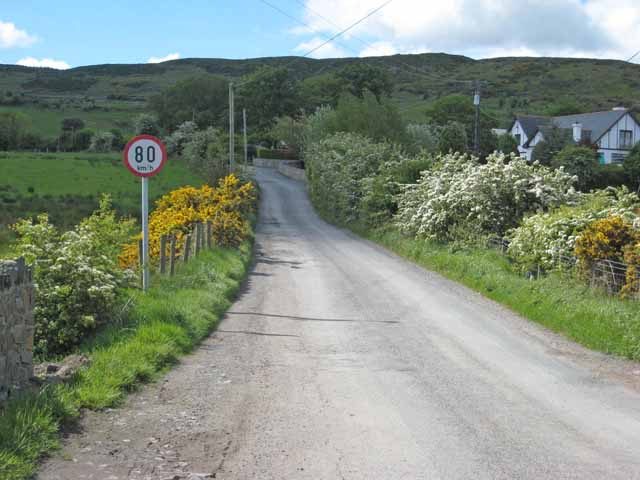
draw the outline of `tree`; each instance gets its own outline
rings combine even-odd
[[[452,152],[465,153],[467,150],[468,140],[465,127],[459,122],[452,121],[443,127],[441,131],[438,143],[438,150],[444,154]]]
[[[134,122],[134,130],[136,135],[141,135],[145,134],[147,135],[158,136],[160,131],[157,118],[153,115],[144,113],[137,116]]]
[[[538,162],[543,165],[550,165],[553,158],[566,146],[572,144],[572,132],[567,129],[560,129],[553,125],[551,128],[544,129],[543,134],[544,140],[538,143],[534,148],[532,155],[532,160]]]
[[[467,141],[471,144],[475,135],[475,119],[476,111],[471,96],[457,95],[450,95],[441,98],[432,103],[426,111],[428,122],[437,125],[444,126],[452,122],[456,122],[463,125],[465,129]],[[497,126],[497,122],[487,115],[481,112],[480,117],[480,157],[484,158],[495,150],[497,146],[497,141],[491,130]]]
[[[576,114],[583,113],[588,110],[584,106],[578,103],[574,100],[565,98],[561,100],[557,103],[550,106],[545,110],[545,115],[550,116],[563,116]]]
[[[85,127],[85,122],[78,118],[64,118],[61,123],[61,130],[64,132],[75,132],[80,130]]]
[[[581,146],[569,145],[561,150],[551,161],[551,166],[556,169],[562,167],[567,173],[578,177],[577,185],[579,189],[584,190],[590,185],[596,173],[598,166],[597,153],[593,148]]]
[[[227,142],[228,136],[224,135],[213,127],[209,127],[208,129],[195,132],[189,142],[184,145],[183,155],[186,159],[192,169],[200,172],[207,180],[210,185],[216,185],[219,178],[223,177],[227,171]]]
[[[355,97],[349,94],[344,95],[340,100],[330,127],[331,133],[344,132],[358,133],[376,141],[387,141],[398,144],[404,144],[408,142],[408,136],[405,124],[398,109],[387,100],[378,101],[372,93],[366,92],[362,98]]]
[[[169,135],[165,140],[166,147],[169,154],[173,154],[182,155],[184,146],[191,141],[198,130],[196,123],[191,121],[185,121],[178,128]]]
[[[113,147],[114,139],[114,135],[110,132],[99,132],[92,137],[91,142],[89,149],[90,152],[106,153],[112,151]]]
[[[259,130],[269,130],[273,125],[276,118],[284,116],[296,116],[299,108],[299,85],[290,75],[289,71],[284,68],[277,68],[264,66],[248,77],[240,89],[240,103],[247,108],[252,122]]]
[[[180,125],[187,121],[192,121],[202,128],[223,124],[228,107],[228,81],[221,77],[213,75],[203,75],[182,80],[167,88],[150,100],[150,107],[157,115],[160,126],[170,131],[174,130]]]
[[[15,150],[21,147],[23,137],[27,134],[30,126],[30,119],[26,115],[16,112],[12,112],[0,112],[0,150]]]
[[[297,153],[299,153],[302,142],[304,126],[303,123],[291,117],[279,117],[271,131],[271,136],[278,141],[282,141],[292,150]]]
[[[640,142],[633,147],[633,148],[627,157],[624,159],[623,168],[625,172],[633,183],[636,188],[640,188]]]
[[[353,95],[362,99],[367,91],[373,94],[379,103],[383,97],[391,97],[394,87],[392,79],[388,71],[382,68],[362,63],[354,63],[346,67],[337,73],[337,76],[345,82],[347,90]]]
[[[518,143],[514,137],[508,133],[506,133],[498,136],[497,145],[498,152],[499,151],[507,156],[512,153],[518,155],[519,155],[518,147]]]
[[[300,93],[301,103],[306,112],[311,112],[315,111],[317,107],[326,106],[336,107],[339,99],[346,88],[345,80],[334,74],[326,74],[306,78],[300,85]]]

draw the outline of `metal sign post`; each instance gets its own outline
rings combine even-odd
[[[142,287],[145,292],[150,286],[149,264],[149,239],[148,216],[148,201],[149,177],[156,175],[161,171],[167,160],[167,154],[165,146],[158,138],[148,135],[141,135],[134,138],[126,145],[123,155],[123,161],[127,169],[136,176],[141,177],[142,192],[141,197],[142,235],[141,261],[142,271]]]

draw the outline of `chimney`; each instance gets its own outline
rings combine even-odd
[[[572,125],[573,127],[573,139],[575,143],[580,143],[582,139],[582,124],[577,122]]]

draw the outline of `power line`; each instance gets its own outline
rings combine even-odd
[[[418,72],[410,72],[412,73],[429,77],[434,80],[437,80],[442,82],[463,83],[468,84],[474,82],[471,80],[462,80],[447,78],[443,78],[432,72],[429,72],[416,66],[392,58],[392,61],[400,65],[416,70]],[[302,0],[294,0],[295,2],[304,7],[310,12],[333,27],[338,28],[342,28],[335,23],[321,14],[307,6]],[[367,47],[382,53],[378,47],[367,41],[355,35],[351,35],[357,40]],[[317,31],[304,22],[300,22],[314,31]]]
[[[346,28],[342,30],[324,42],[309,51],[302,56],[305,57],[318,50],[355,27],[373,15],[392,2],[394,0],[387,0],[387,1],[363,17]]]
[[[635,54],[628,59],[627,62],[631,62],[633,60],[639,55],[640,55],[640,50],[638,50]]]
[[[291,15],[282,9],[277,6],[266,0],[260,0],[261,2],[275,10],[281,14],[294,21],[308,28],[313,32],[323,36],[327,40],[328,36],[323,34],[317,29],[300,19]],[[357,55],[357,52],[347,45],[341,42],[335,42],[343,47],[349,50],[353,53]]]
[[[344,34],[373,15],[392,2],[394,0],[387,0],[383,4],[371,11],[366,15],[346,28],[329,38],[324,42],[308,51],[304,55],[295,58],[280,68],[287,68],[296,62],[303,58],[305,58],[316,51]],[[240,87],[253,80],[249,79],[242,82],[235,86]],[[264,2],[263,3],[267,4],[264,0],[260,0]],[[288,18],[294,18],[290,17],[287,13]]]

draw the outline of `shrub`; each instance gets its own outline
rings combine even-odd
[[[387,143],[377,143],[370,139],[361,135],[352,133],[338,133],[310,145],[305,153],[307,174],[309,181],[309,191],[312,200],[321,213],[340,223],[358,221],[361,217],[361,201],[370,182],[369,178],[377,175],[384,162],[394,163],[402,161],[403,157],[399,148]]]
[[[623,166],[624,171],[632,184],[633,189],[638,189],[640,185],[640,144],[636,144],[631,151],[624,161]]]
[[[143,134],[155,136],[159,135],[160,131],[158,120],[154,115],[144,113],[139,115],[138,115],[134,121],[134,131],[136,135],[141,135]]]
[[[497,141],[497,150],[502,153],[506,155],[514,154],[519,155],[518,147],[518,143],[514,137],[508,133],[504,133],[506,134],[499,135]]]
[[[507,157],[501,154],[490,155],[483,166],[475,159],[464,154],[454,153],[437,157],[434,168],[424,172],[418,184],[406,187],[399,200],[399,210],[396,218],[398,226],[406,233],[437,240],[461,240],[466,241],[491,234],[502,235],[510,228],[516,225],[525,214],[545,210],[574,200],[576,196],[573,186],[574,178],[561,171],[548,169],[515,156]]]
[[[444,126],[440,131],[437,149],[441,154],[452,153],[465,153],[468,149],[468,137],[464,125],[458,122],[453,121]]]
[[[27,263],[34,267],[34,281],[36,288],[35,310],[35,354],[46,356],[66,353],[75,346],[89,333],[108,320],[118,300],[119,288],[127,285],[130,275],[118,268],[116,255],[120,245],[128,240],[133,224],[132,220],[118,220],[113,212],[109,197],[104,197],[98,210],[74,229],[62,234],[50,223],[46,215],[39,216],[36,222],[24,219],[13,227],[18,236],[16,253],[24,257]]]
[[[232,174],[220,180],[217,188],[205,185],[200,188],[187,186],[173,191],[163,196],[156,202],[156,206],[149,219],[150,259],[155,262],[160,256],[160,237],[169,234],[175,235],[177,240],[177,254],[180,254],[184,244],[184,237],[192,232],[196,222],[211,222],[214,242],[221,246],[237,246],[246,238],[250,230],[247,217],[252,208],[255,197],[253,184],[249,183],[242,184],[236,176]],[[132,242],[125,245],[120,254],[120,265],[125,268],[134,268],[138,261],[138,241],[141,235],[137,235]]]
[[[609,187],[615,187],[626,186],[635,190],[637,189],[637,185],[634,186],[634,182],[630,178],[627,171],[619,165],[615,164],[609,164],[607,165],[598,165],[595,170],[590,183],[586,188],[595,189],[603,189]]]
[[[569,174],[577,177],[577,185],[580,190],[584,190],[592,183],[595,176],[595,172],[598,167],[597,153],[594,149],[587,147],[570,145],[565,147],[552,159],[551,164],[552,168],[563,168]]]
[[[576,240],[575,249],[575,253],[581,267],[586,270],[590,269],[594,263],[599,260],[610,260],[620,262],[624,261],[624,249],[629,245],[636,243],[640,237],[632,224],[619,215],[614,215],[609,217],[597,220],[589,225]]]
[[[640,205],[640,200],[636,194],[623,187],[618,189],[611,188],[581,195],[580,200],[576,205],[564,205],[550,212],[536,214],[525,218],[522,224],[508,233],[509,244],[508,253],[519,270],[532,271],[539,267],[546,271],[558,268],[560,260],[567,260],[574,255],[575,243],[577,238],[587,226],[597,220],[614,215],[622,216],[632,223],[636,217],[635,211]]]
[[[192,169],[201,173],[207,180],[211,184],[215,184],[228,172],[228,163],[226,137],[218,130],[210,126],[208,129],[195,132],[192,136],[190,141],[184,144],[183,155]]]
[[[177,129],[167,137],[164,139],[168,154],[173,154],[182,155],[185,145],[191,141],[198,129],[197,124],[192,121],[186,121],[179,125]]]
[[[407,131],[410,144],[414,151],[424,150],[430,153],[434,153],[438,151],[438,148],[441,131],[441,127],[428,124],[409,124],[407,127]]]
[[[112,132],[99,132],[92,137],[89,149],[92,152],[105,153],[109,152],[113,150],[115,137]]]

